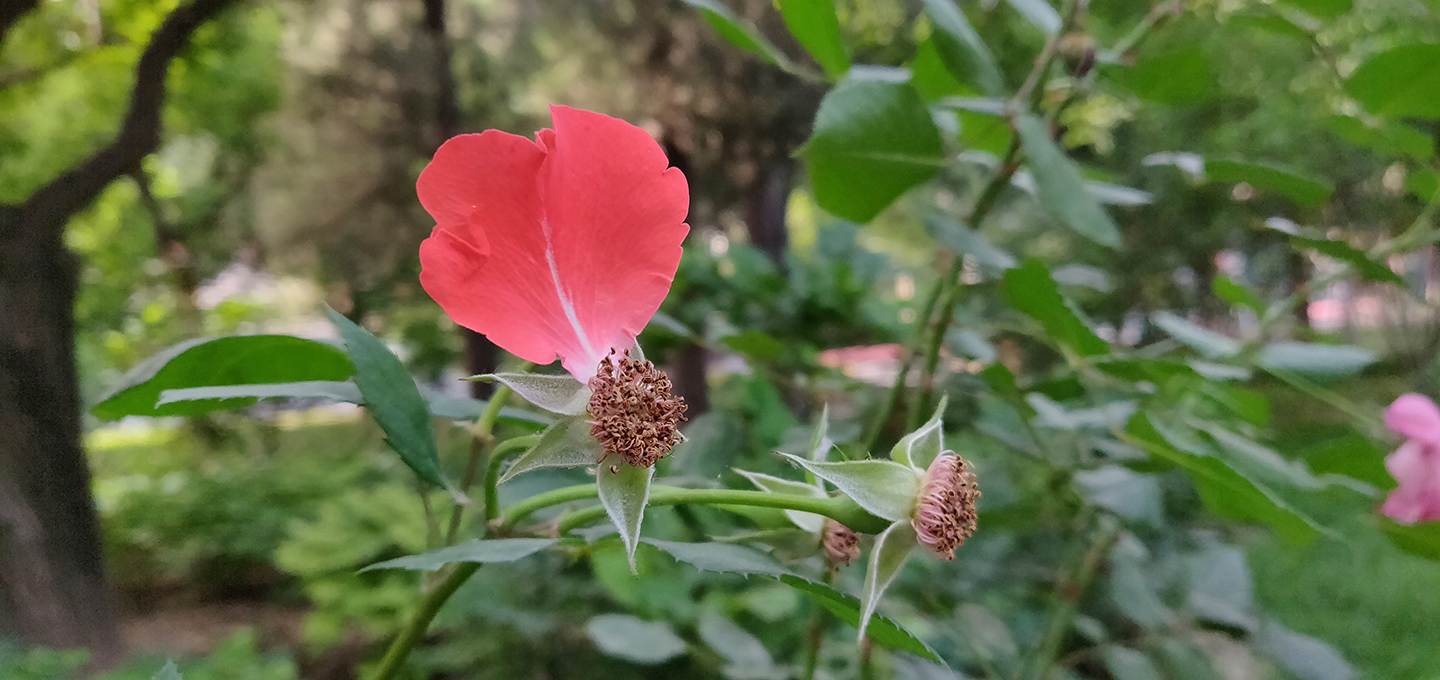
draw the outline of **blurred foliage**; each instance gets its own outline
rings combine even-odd
[[[875,660],[893,677],[1040,677],[1054,660],[1056,677],[1133,680],[1418,678],[1440,666],[1426,627],[1439,613],[1414,595],[1436,590],[1434,567],[1384,541],[1372,509],[1389,484],[1378,408],[1403,390],[1437,391],[1432,239],[1403,240],[1435,193],[1436,127],[1431,71],[1410,73],[1440,40],[1439,7],[1416,0],[1251,3],[1126,1],[1088,5],[1056,40],[1059,57],[1017,133],[998,95],[1018,90],[1066,9],[1041,0],[972,3],[884,1],[516,3],[451,1],[452,61],[465,128],[532,132],[552,100],[619,114],[655,130],[692,182],[692,233],[670,296],[642,340],[656,358],[698,343],[711,358],[711,406],[659,473],[676,484],[748,486],[733,467],[796,478],[771,451],[801,451],[821,405],[830,405],[833,438],[848,457],[889,449],[904,419],[873,423],[890,381],[820,357],[827,350],[892,343],[904,357],[927,342],[927,298],[957,255],[954,322],[935,358],[951,445],[974,463],[981,481],[980,532],[948,563],[914,559],[880,609],[934,647],[956,672],[879,650]],[[455,328],[417,287],[415,247],[431,226],[414,201],[413,178],[438,140],[433,52],[418,29],[421,3],[332,1],[241,7],[205,28],[171,71],[164,146],[143,167],[158,213],[130,178],[114,183],[65,233],[84,266],[76,319],[82,378],[92,396],[119,371],[184,338],[280,327],[304,335],[322,299],[403,348],[408,368],[428,382],[446,378],[461,348]],[[306,603],[303,653],[325,654],[358,640],[369,664],[430,581],[411,573],[357,569],[428,548],[452,505],[436,492],[428,519],[408,474],[368,425],[296,425],[291,413],[263,404],[246,417],[215,416],[143,445],[91,442],[113,577],[132,600],[251,597]],[[445,607],[409,676],[794,678],[813,621],[820,621],[820,671],[838,679],[859,673],[851,628],[823,622],[810,598],[772,581],[699,571],[643,546],[634,577],[614,541],[599,534],[519,563],[487,566]],[[29,13],[0,49],[0,202],[18,201],[109,139],[124,108],[134,61],[174,0],[55,1]],[[799,573],[820,574],[813,536],[796,537],[779,511],[653,508],[646,535],[680,541],[732,540],[760,545]],[[790,158],[814,131],[785,217],[790,246],[779,258],[748,242],[752,184],[766,166]],[[262,653],[244,632],[182,668],[185,678],[295,678],[294,665]],[[1322,282],[1383,300],[1385,325],[1316,330],[1304,318]],[[0,680],[74,677],[83,654],[0,649]],[[505,502],[587,478],[580,474],[521,479],[501,490]],[[464,466],[464,431],[445,428],[440,460],[452,480]],[[1017,137],[1027,148],[992,194],[986,189]],[[221,294],[219,302],[179,284],[184,266]],[[864,565],[839,571],[837,588],[857,593]],[[918,384],[897,405],[923,418]],[[995,201],[988,219],[970,219],[980,199]],[[168,227],[186,255],[177,258],[162,237]],[[1405,286],[1374,284],[1394,267]]]

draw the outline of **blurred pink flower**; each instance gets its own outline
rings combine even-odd
[[[1397,450],[1386,458],[1385,466],[1399,484],[1381,507],[1381,512],[1398,523],[1407,524],[1424,521],[1440,521],[1440,410],[1433,401],[1422,395],[1410,393],[1400,396],[1386,410],[1384,416],[1387,427],[1407,439]]]

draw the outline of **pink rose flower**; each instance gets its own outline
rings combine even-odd
[[[1387,427],[1407,439],[1397,450],[1385,459],[1386,468],[1398,482],[1398,487],[1392,492],[1380,509],[1383,514],[1401,524],[1411,524],[1424,521],[1440,521],[1440,409],[1427,397],[1412,393],[1400,396],[1386,410],[1384,416]]]

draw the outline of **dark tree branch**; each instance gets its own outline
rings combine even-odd
[[[135,69],[135,83],[127,113],[117,136],[110,144],[37,191],[19,208],[20,216],[17,228],[30,233],[21,235],[37,238],[59,233],[72,215],[88,206],[115,179],[139,169],[141,160],[159,146],[162,108],[169,64],[189,42],[193,32],[236,0],[195,0],[170,13],[160,27],[152,36]]]

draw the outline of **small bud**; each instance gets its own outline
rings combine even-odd
[[[685,419],[686,405],[683,398],[673,397],[671,380],[651,362],[631,359],[628,350],[615,362],[611,357],[616,353],[612,350],[600,363],[596,375],[587,383],[592,393],[588,406],[592,436],[601,443],[607,457],[612,454],[621,456],[626,463],[636,467],[651,467],[668,453],[681,439],[676,425]]]
[[[822,544],[827,561],[832,564],[846,566],[860,555],[859,534],[851,529],[830,518],[826,518],[822,532]]]
[[[917,499],[912,521],[919,542],[934,555],[951,561],[955,551],[975,532],[977,523],[976,504],[980,494],[974,473],[966,471],[967,463],[952,451],[946,451],[934,459],[927,470],[921,491]]]

